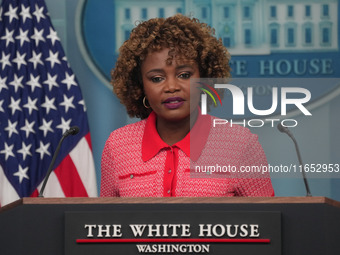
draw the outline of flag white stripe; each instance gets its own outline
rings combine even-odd
[[[5,206],[5,205],[15,201],[19,199],[20,198],[16,191],[8,180],[5,174],[4,173],[3,169],[0,165],[0,204],[1,206]]]
[[[97,188],[95,170],[93,158],[91,149],[85,137],[83,137],[69,154],[78,172],[84,186],[87,192],[89,197],[96,197],[98,196],[97,192]]]
[[[52,171],[48,180],[46,184],[45,189],[43,196],[46,197],[65,197],[65,195],[63,191],[59,181],[54,171]],[[38,187],[38,192],[39,190],[40,192],[43,181],[42,181]]]

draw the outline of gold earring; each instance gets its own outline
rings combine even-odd
[[[147,106],[146,103],[146,96],[144,96],[143,101],[143,103],[144,107],[148,109],[149,108],[151,107],[149,106]]]

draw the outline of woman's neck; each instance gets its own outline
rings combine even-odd
[[[175,121],[175,122],[165,120],[157,117],[156,122],[156,128],[162,140],[166,143],[171,146],[176,143],[180,141],[189,133],[191,128],[194,124],[196,121],[198,115],[197,111],[196,111],[186,118],[179,121]]]

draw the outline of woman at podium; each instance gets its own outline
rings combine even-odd
[[[247,172],[251,166],[268,166],[266,157],[257,137],[244,127],[235,125],[214,125],[216,118],[202,113],[199,106],[204,85],[189,81],[201,78],[225,78],[230,76],[229,53],[220,40],[216,39],[212,28],[196,19],[178,14],[168,18],[156,18],[142,22],[132,30],[129,38],[121,47],[116,65],[111,74],[113,89],[121,103],[125,105],[128,113],[132,117],[141,118],[141,121],[123,127],[112,132],[105,145],[102,156],[101,169],[101,196],[142,197],[159,197],[182,196],[188,197],[207,196],[273,196],[274,194],[269,174],[265,172]],[[213,102],[208,100],[208,106]],[[222,96],[220,90],[218,96]]]

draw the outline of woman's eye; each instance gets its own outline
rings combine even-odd
[[[186,72],[179,74],[179,76],[177,77],[184,79],[189,79],[191,77],[191,73],[187,72]]]
[[[152,82],[157,83],[163,80],[162,77],[152,77],[151,80]]]

